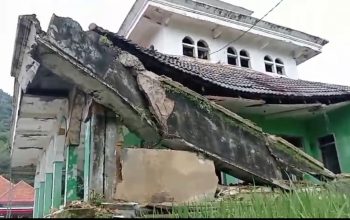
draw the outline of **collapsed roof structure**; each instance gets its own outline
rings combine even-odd
[[[76,165],[70,164],[77,159],[70,155],[70,146],[78,146],[81,142],[82,124],[92,119],[91,127],[95,133],[91,133],[94,153],[87,151],[87,161],[92,163],[92,173],[96,178],[85,179],[87,187],[102,187],[102,192],[107,194],[106,181],[98,182],[100,174],[104,179],[107,172],[116,173],[116,155],[107,152],[115,152],[116,140],[106,134],[107,125],[117,121],[144,140],[144,147],[151,148],[159,144],[170,149],[198,152],[215,162],[216,168],[248,182],[271,185],[289,189],[282,177],[283,170],[299,173],[306,173],[327,179],[335,179],[335,174],[325,168],[323,164],[281,138],[266,133],[252,122],[211,101],[203,96],[214,96],[231,94],[231,96],[248,98],[253,96],[271,103],[335,103],[350,100],[350,87],[283,78],[276,78],[251,70],[218,64],[214,64],[162,54],[151,49],[142,48],[125,39],[94,24],[90,25],[90,30],[84,31],[77,22],[71,19],[53,15],[47,32],[43,31],[35,15],[19,16],[15,50],[11,75],[15,77],[14,110],[12,125],[12,154],[13,166],[23,166],[33,164],[37,167],[36,177],[40,183],[45,181],[45,174],[54,172],[56,162],[68,161],[65,169],[76,169]],[[109,111],[99,111],[91,107],[92,100]],[[111,160],[114,164],[110,171],[104,171]],[[70,178],[71,174],[67,172],[65,178]]]

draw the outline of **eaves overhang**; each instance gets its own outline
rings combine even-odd
[[[322,47],[328,43],[329,41],[325,39],[299,31],[269,22],[258,19],[249,15],[242,14],[213,6],[197,1],[185,1],[180,5],[179,1],[149,0],[142,0],[140,1],[136,1],[130,12],[127,16],[118,32],[118,34],[128,38],[133,31],[139,21],[150,6],[157,7],[169,12],[199,20],[211,22],[219,25],[223,27],[234,29],[242,31],[246,31],[255,25],[250,31],[250,33],[262,36],[268,38],[284,42],[288,44],[292,44],[300,48],[298,50],[294,55],[297,65],[298,65],[315,56],[322,52]]]

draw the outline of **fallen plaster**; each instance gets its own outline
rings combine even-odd
[[[132,201],[142,204],[167,203],[178,203],[193,202],[207,199],[213,200],[217,187],[218,179],[215,173],[215,168],[214,163],[210,160],[202,158],[195,153],[183,151],[151,149],[123,149],[121,158],[122,168],[122,181],[117,184],[116,189],[116,195],[115,199],[125,201]]]

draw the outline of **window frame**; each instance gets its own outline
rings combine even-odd
[[[272,58],[270,57],[272,56],[266,55],[264,56],[265,72],[274,73],[275,73],[275,64]],[[271,69],[271,71],[267,71],[267,65],[270,65]]]
[[[280,75],[285,75],[285,67],[284,63],[280,58],[276,58],[275,61],[275,72]],[[281,73],[279,73],[277,68],[281,68],[282,72],[281,70]],[[278,61],[280,62],[277,62]]]
[[[198,40],[196,45],[197,49],[196,52],[197,50],[197,58],[206,60],[210,60],[210,51],[209,46],[207,42],[201,39],[202,40]],[[200,58],[199,56],[200,52],[207,53],[206,56],[206,58]],[[204,47],[202,46],[197,45],[200,43],[203,43],[204,45]]]
[[[183,56],[186,56],[195,58],[196,56],[196,47],[195,43],[191,37],[187,36],[185,36],[182,40],[182,52]],[[184,50],[185,52],[185,48],[188,49],[192,49],[192,52],[193,56],[185,55]],[[186,39],[192,42],[191,44],[189,43],[184,42]]]
[[[228,47],[226,51],[227,57],[227,64],[235,66],[238,66],[238,55],[236,49],[233,47]],[[236,64],[233,64],[229,63],[229,58],[233,58],[234,59]],[[227,50],[231,49],[233,53],[232,53]]]
[[[251,58],[248,51],[244,49],[241,49],[239,52],[239,66],[245,68],[251,68]],[[242,66],[242,59],[246,61],[247,61],[248,65],[248,67]],[[247,54],[245,55],[241,55],[242,52],[244,52]]]

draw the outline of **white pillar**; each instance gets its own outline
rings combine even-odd
[[[65,139],[65,135],[56,135],[54,139],[54,154],[53,152],[54,157],[53,161],[64,161],[64,149]]]
[[[52,207],[57,209],[61,206],[62,202],[61,196],[62,186],[63,167],[64,163],[64,153],[65,135],[56,135],[54,139],[54,147],[53,152],[54,150],[53,157],[54,155],[53,168],[53,179],[52,200]]]

